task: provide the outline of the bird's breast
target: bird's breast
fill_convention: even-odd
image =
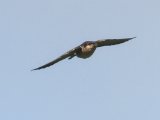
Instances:
[[[94,52],[96,48],[94,45],[88,45],[86,46],[81,48],[81,53],[78,55],[77,56],[81,58],[87,58],[91,56]]]

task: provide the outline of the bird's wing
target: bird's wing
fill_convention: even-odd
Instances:
[[[133,37],[133,38],[129,38],[115,39],[106,39],[98,40],[96,41],[97,45],[97,47],[106,46],[114,45],[123,43],[134,38],[136,37]]]
[[[75,53],[79,48],[79,46],[75,48],[74,48],[67,52],[62,55],[56,59],[46,64],[32,70],[39,70],[50,66],[66,58],[74,55]]]

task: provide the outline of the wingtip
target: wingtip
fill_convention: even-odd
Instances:
[[[33,69],[29,71],[31,71],[31,72],[36,70],[37,69]]]
[[[40,70],[45,68],[47,67],[42,66],[37,68],[31,70],[31,71]]]
[[[131,40],[137,37],[133,37],[131,38],[126,38],[127,41]]]
[[[40,70],[37,68],[33,69],[30,71]]]
[[[131,37],[133,38],[129,38],[132,39],[137,38],[135,37]]]

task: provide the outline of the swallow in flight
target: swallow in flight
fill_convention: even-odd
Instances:
[[[93,54],[96,49],[96,48],[106,46],[114,45],[123,43],[132,39],[135,38],[134,36],[133,38],[129,38],[115,39],[103,39],[95,41],[86,41],[80,45],[74,48],[63,54],[57,58],[50,62],[37,68],[33,69],[34,70],[39,70],[50,66],[55,64],[56,63],[66,58],[71,59],[76,56],[80,58],[81,58],[85,59],[89,57]]]

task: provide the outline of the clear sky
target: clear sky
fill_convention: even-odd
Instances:
[[[160,120],[160,0],[0,0],[0,55],[1,53],[0,66],[0,120]],[[67,51],[87,40],[95,40],[105,38],[124,38],[126,37],[138,37],[133,40],[120,45],[100,48],[98,48],[92,57],[86,60],[75,58],[69,61],[67,59],[49,68],[43,70],[31,72],[30,70],[46,63],[52,60]]]

